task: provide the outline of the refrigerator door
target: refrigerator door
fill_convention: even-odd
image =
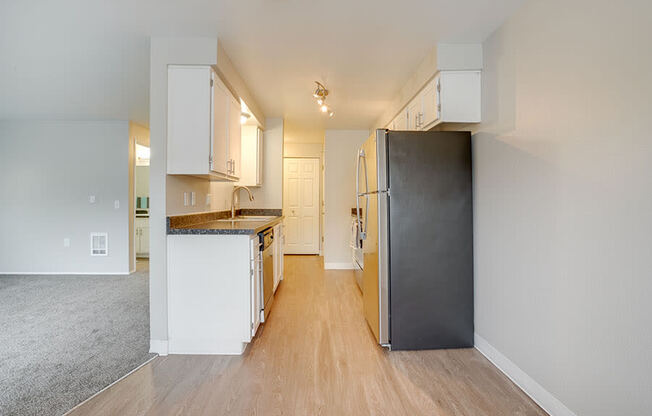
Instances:
[[[390,193],[389,219],[390,292],[391,325],[390,336],[392,349],[423,349],[473,347],[473,255],[471,137],[469,132],[421,132],[389,131],[388,136],[388,176]]]
[[[386,235],[387,231],[387,206],[385,148],[385,130],[378,130],[376,135],[372,135],[361,147],[364,156],[361,160],[366,164],[367,182],[366,191],[357,195],[365,201],[363,210],[365,235],[363,246],[364,265],[363,274],[363,308],[366,319],[376,339],[380,344],[385,345],[389,343],[389,307],[387,273],[388,266],[387,259],[388,248]]]

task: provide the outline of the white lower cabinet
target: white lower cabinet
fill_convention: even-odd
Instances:
[[[246,235],[168,235],[167,255],[168,259],[168,345],[170,354],[242,354],[246,346],[255,335],[260,322],[261,296],[258,237]]]
[[[135,225],[135,249],[137,257],[149,257],[149,218],[136,218]]]

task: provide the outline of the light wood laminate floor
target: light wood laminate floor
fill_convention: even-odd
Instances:
[[[377,346],[362,314],[362,300],[351,271],[324,271],[321,258],[314,256],[285,256],[285,279],[279,287],[271,315],[243,356],[175,356],[159,357],[72,411],[72,415],[383,415],[546,415],[541,409],[475,349],[398,352],[389,352]]]

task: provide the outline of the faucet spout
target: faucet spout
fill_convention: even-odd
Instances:
[[[254,197],[251,191],[248,187],[244,186],[235,186],[232,193],[231,208],[231,219],[235,218],[235,197],[241,189],[243,189],[247,191],[248,195],[250,201],[254,201]]]

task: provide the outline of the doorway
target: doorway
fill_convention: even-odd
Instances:
[[[137,265],[148,262],[149,256],[149,210],[150,206],[149,201],[149,168],[150,150],[147,146],[136,143],[135,191],[135,204],[134,251]]]
[[[320,175],[318,158],[284,158],[283,191],[283,212],[285,216],[285,254],[319,254],[320,248],[320,226],[319,203]]]

